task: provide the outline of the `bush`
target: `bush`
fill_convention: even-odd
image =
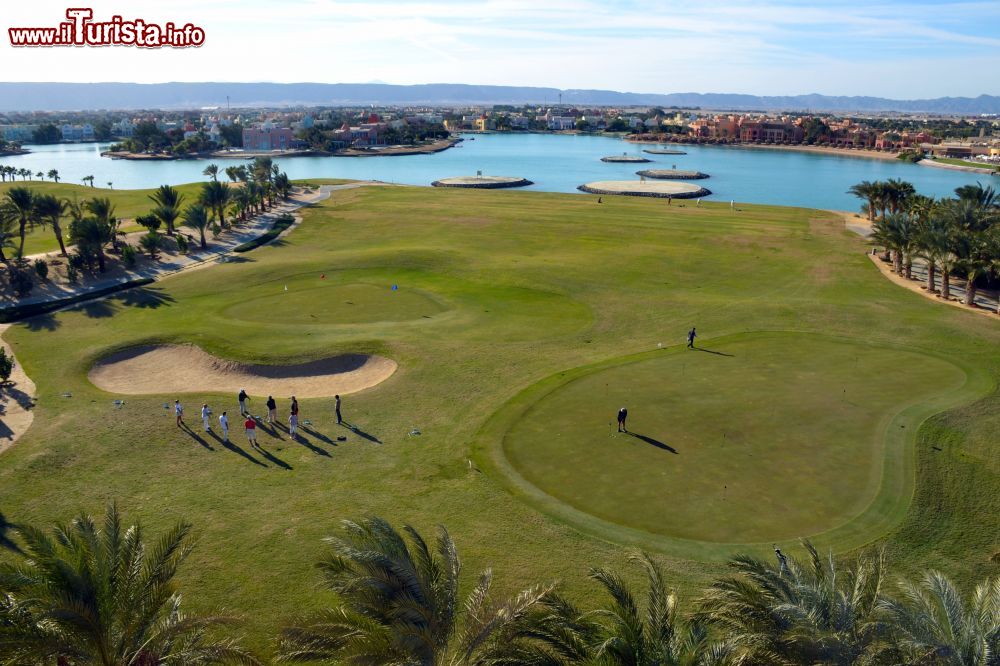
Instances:
[[[71,264],[67,266],[67,279],[70,284],[77,284],[79,280],[79,270]]]
[[[135,219],[136,223],[151,231],[158,231],[162,223],[160,219],[154,215],[150,214],[140,216]]]
[[[121,246],[121,257],[125,265],[130,268],[135,267],[137,260],[137,254],[135,248],[129,244],[126,243]]]
[[[14,359],[12,355],[8,355],[3,347],[0,347],[0,383],[6,383],[9,379],[14,367]]]
[[[34,270],[41,280],[46,280],[48,275],[49,269],[49,265],[42,259],[40,258],[35,260],[34,265]]]
[[[190,241],[189,237],[182,233],[177,233],[174,238],[176,243],[178,252],[182,254],[187,254],[190,250]]]
[[[88,258],[78,251],[71,255],[68,260],[68,265],[69,269],[78,272],[87,267],[89,263]]]
[[[211,231],[213,238],[217,238],[221,233],[222,229],[218,223],[214,222],[211,225]]]
[[[162,238],[160,234],[154,231],[152,231],[141,237],[139,243],[143,250],[148,253],[151,259],[157,259],[157,253],[161,246]]]
[[[30,294],[34,286],[34,282],[29,272],[20,268],[11,267],[9,270],[9,278],[11,286],[15,293],[19,297],[26,297]]]

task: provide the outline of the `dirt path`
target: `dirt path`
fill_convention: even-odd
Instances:
[[[27,430],[33,422],[36,386],[26,374],[15,358],[15,365],[9,382],[0,388],[0,453],[11,447]],[[0,344],[9,354],[13,352],[10,347],[2,338],[3,333],[10,327],[6,324],[0,324]]]

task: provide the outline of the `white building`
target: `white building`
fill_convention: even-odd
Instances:
[[[94,141],[94,132],[93,127],[90,123],[82,125],[74,125],[64,124],[61,128],[62,139],[65,141]]]
[[[566,130],[575,129],[577,118],[570,116],[550,116],[547,125],[549,130]]]

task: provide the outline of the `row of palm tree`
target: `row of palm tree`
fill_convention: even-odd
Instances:
[[[939,274],[941,284],[940,295],[947,300],[951,295],[951,279],[956,272],[964,277],[964,304],[974,305],[980,281],[988,275],[1000,276],[1000,197],[992,187],[985,187],[980,184],[958,187],[953,198],[932,199],[918,194],[911,187],[890,186],[886,183],[877,184],[877,191],[910,192],[899,199],[881,198],[867,204],[869,214],[878,209],[872,227],[874,240],[886,249],[891,257],[894,272],[911,280],[914,259],[919,259],[925,264],[927,273],[927,291],[936,294]],[[870,183],[863,183],[852,188],[852,192],[868,191]],[[1000,314],[1000,298],[996,310]]]
[[[59,171],[55,169],[51,169],[47,172],[39,171],[36,173],[29,169],[0,165],[0,182],[7,182],[8,178],[11,182],[15,182],[18,175],[24,180],[32,180],[34,176],[43,181],[47,177],[54,182],[58,183],[60,179]]]
[[[276,657],[279,662],[348,664],[356,666],[552,666],[871,665],[996,666],[1000,652],[1000,577],[985,581],[965,600],[946,575],[930,571],[916,581],[891,581],[884,552],[866,551],[845,567],[804,541],[804,560],[776,551],[776,562],[743,555],[730,560],[730,573],[711,584],[685,613],[660,564],[640,551],[628,558],[643,580],[640,588],[629,583],[630,575],[597,567],[588,573],[603,601],[595,608],[580,609],[553,584],[533,585],[511,596],[495,595],[489,568],[463,593],[461,560],[455,543],[443,526],[431,542],[410,526],[398,530],[380,518],[344,522],[341,531],[325,540],[328,550],[318,564],[324,588],[334,594],[332,605],[289,622],[277,635]],[[192,550],[191,525],[182,521],[147,546],[141,525],[125,526],[116,506],[111,505],[100,523],[85,514],[48,532],[32,526],[16,526],[16,555],[0,565],[0,659],[3,663],[122,666],[165,664],[261,664],[232,632],[233,617],[184,614],[174,575]]]
[[[903,211],[912,197],[916,195],[915,187],[910,183],[897,179],[890,179],[886,181],[864,181],[851,187],[848,192],[865,201],[864,209],[870,221],[874,221],[878,217],[883,217],[888,213],[897,213]]]

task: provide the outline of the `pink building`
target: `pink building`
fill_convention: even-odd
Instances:
[[[291,149],[294,138],[293,131],[289,128],[259,127],[243,128],[243,148],[247,151],[263,151],[284,150]]]

